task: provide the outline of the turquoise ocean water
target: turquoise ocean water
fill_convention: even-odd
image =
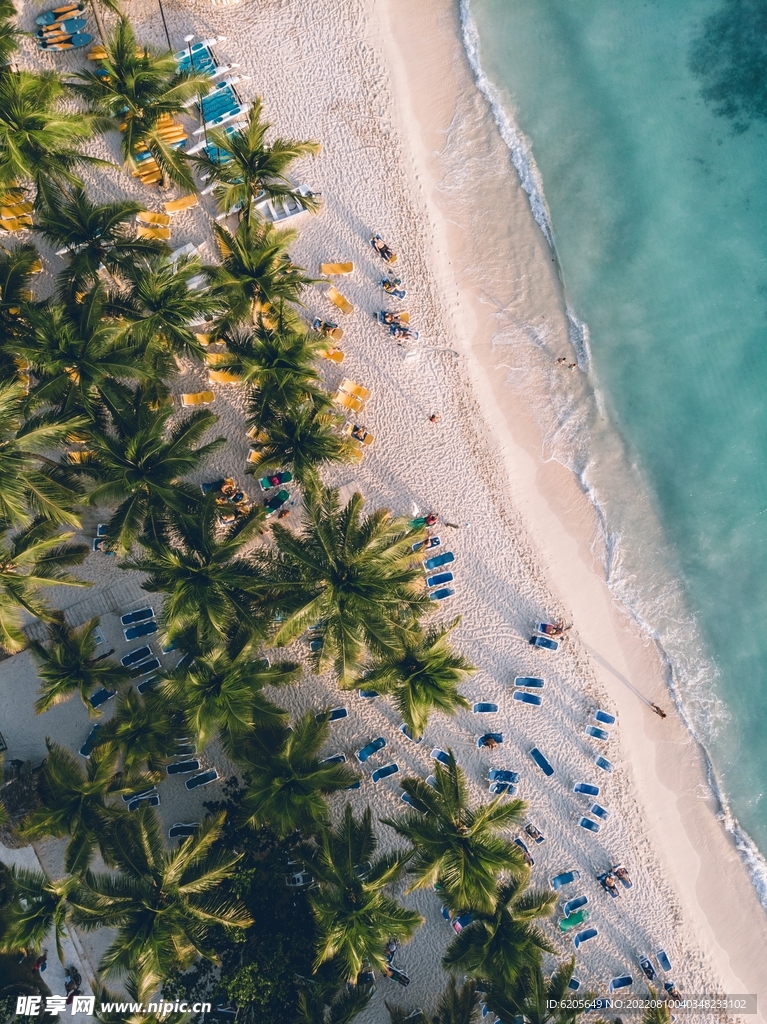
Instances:
[[[499,103],[498,111],[539,222],[553,237],[571,310],[587,326],[581,360],[589,368],[628,472],[614,472],[616,445],[595,427],[585,479],[603,509],[615,552],[612,582],[667,653],[678,697],[711,756],[716,778],[736,820],[764,854],[767,848],[767,413],[767,2],[761,0],[463,0],[467,44],[481,84]],[[767,872],[745,834],[740,843],[767,906]],[[638,502],[634,487],[643,487],[646,497]]]

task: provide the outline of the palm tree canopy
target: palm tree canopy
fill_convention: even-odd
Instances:
[[[251,216],[253,200],[263,195],[273,198],[292,196],[305,209],[316,210],[317,203],[313,196],[302,196],[286,176],[286,171],[295,160],[319,152],[319,143],[311,141],[299,141],[277,138],[270,143],[266,143],[266,135],[272,125],[263,120],[262,98],[257,97],[250,108],[247,124],[229,135],[223,128],[208,131],[208,149],[228,154],[224,160],[213,160],[206,152],[193,158],[198,165],[217,184],[213,194],[221,212],[240,209],[246,219]]]
[[[171,706],[183,709],[188,727],[197,736],[200,747],[204,747],[220,732],[229,751],[236,755],[238,742],[249,735],[255,728],[281,728],[286,724],[287,714],[266,698],[262,691],[265,686],[277,686],[296,681],[301,667],[295,662],[281,662],[270,666],[268,661],[241,655],[233,660],[225,650],[218,649],[206,654],[197,655],[188,665],[185,658],[175,670],[166,675],[158,691]]]
[[[304,855],[308,870],[320,884],[319,890],[310,890],[309,899],[318,930],[317,965],[333,959],[348,980],[355,981],[365,962],[382,971],[386,963],[386,944],[389,939],[408,941],[423,921],[419,914],[404,907],[385,892],[386,888],[398,879],[404,868],[404,860],[397,853],[375,856],[378,842],[372,827],[370,808],[366,809],[360,820],[354,818],[349,804],[337,828],[323,830],[314,846],[306,845]]]
[[[234,752],[244,771],[248,785],[242,806],[246,822],[256,828],[268,823],[278,836],[285,837],[300,829],[311,833],[327,821],[327,808],[324,797],[331,793],[348,788],[356,779],[354,772],[344,764],[322,762],[318,753],[328,736],[329,728],[327,720],[317,721],[313,712],[309,711],[296,720],[292,728],[263,734],[250,743],[242,745]]]
[[[99,688],[115,689],[131,678],[129,671],[121,666],[98,655],[96,629],[99,623],[99,618],[94,618],[79,627],[69,627],[62,620],[48,624],[48,646],[36,641],[30,641],[29,648],[38,664],[38,673],[42,681],[41,694],[35,705],[36,712],[41,713],[69,699],[77,691],[90,713],[94,712],[87,698]]]
[[[170,508],[167,513],[167,525],[164,535],[155,539],[141,539],[146,554],[124,563],[124,567],[138,570],[148,574],[141,587],[148,592],[167,594],[161,618],[170,640],[189,634],[194,638],[185,640],[186,646],[208,650],[221,645],[240,651],[246,643],[264,632],[263,582],[253,559],[242,554],[242,549],[259,532],[264,510],[256,508],[223,530],[219,528],[214,495],[209,495],[193,517],[179,514]]]
[[[150,773],[159,773],[163,771],[172,751],[175,729],[171,711],[166,701],[149,691],[143,698],[133,687],[119,695],[116,711],[101,729],[98,750],[103,746],[122,755],[123,771],[132,777],[144,770]]]
[[[497,885],[493,909],[487,912],[475,911],[471,920],[448,946],[442,961],[444,968],[458,972],[465,972],[479,978],[493,978],[498,984],[511,983],[520,973],[536,968],[540,963],[542,952],[556,952],[553,946],[532,922],[551,913],[556,902],[556,894],[548,891],[527,889],[529,875],[515,878]]]
[[[489,1007],[500,1018],[503,1024],[513,1024],[520,1015],[530,1024],[574,1024],[583,1011],[579,1008],[568,1006],[570,993],[568,986],[574,970],[575,962],[574,957],[558,966],[547,980],[539,963],[521,972],[509,983],[493,984],[485,999]]]
[[[296,1016],[294,1024],[350,1024],[353,1019],[366,1008],[375,992],[374,985],[345,985],[328,1000],[323,986],[314,983],[300,991]]]
[[[315,623],[319,623],[318,634],[324,643],[317,659],[320,670],[332,664],[340,679],[347,682],[365,651],[400,650],[403,636],[429,604],[420,570],[413,557],[412,542],[420,533],[411,529],[405,519],[392,517],[386,508],[362,517],[363,497],[357,492],[343,509],[339,506],[337,491],[324,487],[307,495],[301,533],[295,533],[277,524],[272,529],[278,552],[260,555],[260,563],[271,584],[274,604],[285,616],[272,642],[279,647],[288,643]]]
[[[435,1017],[433,1018],[434,1024],[478,1024],[481,1018],[479,1008],[480,999],[476,982],[472,979],[468,980],[459,990],[455,977],[450,975],[448,983],[439,1000]]]
[[[167,426],[173,412],[172,407],[156,410],[150,408],[143,391],[140,387],[135,393],[126,414],[113,416],[110,430],[92,429],[86,451],[77,453],[73,468],[95,483],[87,501],[93,506],[118,505],[107,526],[108,541],[125,553],[144,527],[153,538],[161,532],[160,522],[170,508],[184,516],[199,503],[199,493],[196,487],[184,482],[183,478],[193,472],[226,443],[223,436],[201,445],[202,438],[219,418],[208,410],[196,410]]]
[[[217,963],[212,931],[215,926],[245,929],[252,923],[244,907],[222,887],[240,856],[215,848],[224,816],[205,822],[197,834],[170,851],[165,848],[159,820],[150,807],[142,807],[108,834],[109,861],[120,871],[117,875],[86,873],[81,891],[72,901],[74,921],[88,931],[110,926],[117,929],[117,936],[103,956],[98,969],[106,979],[133,971],[165,977],[172,971],[186,969],[198,955]]]
[[[0,66],[9,65],[12,54],[18,50],[18,39],[22,32],[14,26],[11,21],[17,14],[14,4],[7,0],[2,0],[0,7]]]
[[[279,414],[266,416],[268,427],[254,442],[253,447],[260,457],[256,466],[247,470],[260,477],[271,468],[290,467],[296,479],[308,490],[317,490],[321,485],[318,469],[322,466],[350,462],[360,451],[352,439],[340,433],[343,417],[319,410],[313,399],[296,406],[288,406]],[[261,424],[263,410],[260,403],[255,407],[250,403],[252,414],[248,419],[256,425]]]
[[[459,708],[468,709],[470,704],[458,691],[457,687],[466,676],[476,670],[465,658],[452,650],[447,641],[447,637],[461,619],[457,618],[448,625],[430,629],[427,633],[417,629],[404,636],[401,650],[384,651],[364,674],[349,685],[356,687],[363,685],[391,697],[414,739],[420,739],[432,710],[453,716]]]
[[[526,808],[524,801],[499,798],[471,809],[464,772],[457,766],[452,751],[448,751],[449,764],[436,764],[436,781],[433,788],[419,778],[406,778],[401,785],[413,800],[413,809],[398,819],[382,819],[412,844],[415,851],[408,871],[416,877],[411,889],[439,884],[450,908],[456,911],[477,910],[491,912],[496,895],[496,880],[499,873],[509,872],[518,877],[525,871],[521,850],[502,833],[523,821]]]
[[[27,639],[22,630],[25,612],[49,622],[56,617],[38,597],[40,587],[59,585],[86,587],[91,585],[72,576],[66,570],[82,563],[90,549],[84,544],[69,543],[73,533],[58,533],[56,525],[46,520],[36,519],[27,527],[10,535],[11,522],[0,520],[0,647],[13,654],[27,646]]]
[[[16,866],[9,868],[12,893],[11,901],[3,909],[3,929],[0,944],[4,952],[14,952],[39,950],[53,931],[59,961],[64,962],[63,942],[66,924],[70,914],[68,896],[75,891],[79,883],[71,876],[56,880],[48,879],[43,873]]]
[[[16,340],[26,329],[26,319],[24,315],[30,302],[32,276],[41,268],[40,256],[32,243],[21,243],[10,249],[0,248],[0,375],[4,380],[17,377],[19,367],[16,361]],[[19,189],[11,192],[15,200],[21,201],[24,196],[23,190]]]

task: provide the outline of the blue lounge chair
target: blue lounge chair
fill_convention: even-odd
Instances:
[[[451,762],[450,755],[445,751],[439,748],[433,748],[430,753],[430,757],[446,766],[449,766]]]
[[[154,618],[154,610],[147,606],[135,611],[127,613],[121,616],[121,626],[129,626]]]
[[[597,767],[606,772],[611,773],[613,772],[614,768],[613,764],[608,760],[601,756],[595,758],[594,762]]]
[[[399,772],[399,765],[393,762],[380,768],[373,772],[371,776],[373,783],[377,783],[383,779],[384,779]]]
[[[502,782],[514,784],[518,783],[519,779],[519,773],[510,770],[498,769],[490,769],[488,772],[488,781]]]
[[[533,636],[530,640],[531,645],[541,648],[554,651],[558,650],[559,644],[558,642],[544,636]]]
[[[220,777],[216,769],[210,769],[186,780],[185,785],[188,790],[192,790],[212,783],[219,779]]]
[[[440,546],[441,542],[439,537],[435,536],[428,538],[424,541],[415,542],[412,546],[412,550],[415,552],[421,550],[421,549],[428,550],[434,549]]]
[[[494,741],[495,745],[501,745],[503,742],[503,733],[487,733],[477,738],[477,747],[480,748],[488,746],[488,740]]]
[[[594,719],[601,724],[609,726],[613,726],[616,722],[616,717],[602,710],[598,709],[593,712]]]
[[[539,677],[516,677],[514,680],[514,686],[524,688],[544,688],[545,683],[544,679]]]
[[[410,983],[409,977],[402,971],[389,965],[383,969],[383,975],[391,980],[394,980],[403,987],[407,987]]]
[[[147,691],[152,689],[157,680],[157,676],[153,675],[137,684],[136,688],[139,694],[143,695]]]
[[[359,789],[361,785],[361,782],[358,778],[357,780],[345,788],[346,790]]]
[[[568,983],[568,989],[572,991],[577,991],[581,986],[581,981],[573,976]]]
[[[431,774],[425,780],[426,784],[432,788],[436,790],[438,788],[438,784],[437,779],[435,775]]]
[[[455,557],[452,552],[444,552],[426,560],[424,563],[424,569],[430,572],[454,561]]]
[[[454,931],[458,934],[473,920],[473,913],[464,913],[462,916],[451,918],[450,923]]]
[[[379,737],[369,743],[356,753],[357,760],[361,763],[365,763],[369,758],[371,756],[386,746],[386,742],[383,737]]]
[[[437,601],[441,601],[450,598],[455,595],[455,591],[448,587],[444,587],[432,592],[429,594],[430,600]]]
[[[600,829],[600,824],[591,820],[587,817],[581,817],[579,821],[579,825],[586,830],[596,834]]]
[[[171,641],[167,642],[161,647],[161,653],[164,655],[171,653],[177,649],[177,643],[176,639]]]
[[[168,831],[169,838],[184,838],[194,836],[200,828],[200,823],[175,823]]]
[[[422,736],[415,740],[407,724],[403,723],[399,728],[399,731],[407,738],[412,742],[419,744],[422,742],[423,737]]]
[[[516,690],[513,694],[513,700],[533,706],[541,706],[542,702],[542,699],[540,695],[533,693],[529,693],[522,690]]]
[[[372,699],[381,695],[377,691],[368,689],[358,689],[359,696],[363,699]]]
[[[126,641],[138,639],[148,635],[154,634],[159,630],[156,621],[149,621],[131,627],[124,630],[124,636]]]
[[[325,720],[331,723],[348,717],[348,709],[345,707],[339,707],[327,712],[323,712],[316,715],[315,718],[317,722],[325,721]]]
[[[138,664],[134,667],[130,669],[130,674],[132,678],[140,677],[154,671],[161,666],[158,658],[154,657]]]
[[[608,741],[610,738],[609,733],[602,729],[592,726],[586,726],[584,731],[587,736],[603,741]]]
[[[168,775],[186,774],[200,770],[200,764],[199,760],[194,759],[184,761],[176,762],[167,766],[166,771]]]
[[[610,812],[599,804],[597,803],[593,803],[590,808],[589,813],[596,817],[605,821],[609,818]]]
[[[498,705],[490,702],[480,702],[474,704],[472,709],[474,714],[495,713],[498,711]]]
[[[142,661],[153,654],[151,646],[145,645],[129,653],[121,659],[121,665],[124,667],[129,667]]]
[[[516,790],[516,785],[506,782],[495,781],[497,782],[489,782],[489,792],[493,795],[497,796],[506,794],[510,796],[514,794]]]
[[[84,757],[89,758],[98,741],[98,734],[101,727],[100,725],[96,724],[91,729],[85,742],[78,752]]]
[[[655,981],[657,973],[649,957],[640,954],[637,959],[641,969],[646,978],[650,981]]]
[[[534,861],[524,840],[520,837],[515,837],[514,842],[523,852],[525,859],[525,861],[529,867],[534,867]]]
[[[588,928],[577,933],[573,938],[574,945],[576,949],[586,942],[594,938],[598,935],[598,930],[595,928]]]
[[[264,506],[266,510],[266,515],[270,516],[284,505],[290,499],[290,493],[286,489],[282,489],[275,495],[265,501]]]
[[[612,867],[611,871],[620,882],[625,889],[630,889],[633,887],[633,883],[630,878],[626,869],[620,862]]]
[[[443,572],[426,578],[426,582],[428,588],[437,587],[449,583],[454,580],[454,575],[450,572]]]
[[[595,797],[599,795],[600,788],[591,784],[585,783],[577,783],[573,788],[573,793]]]
[[[150,807],[156,807],[160,805],[160,798],[159,794],[155,793],[148,796],[139,797],[128,804],[128,808],[129,812],[134,812],[138,810],[142,802],[146,802]]]
[[[347,759],[345,753],[340,752],[335,755],[330,756],[319,761],[320,764],[337,764],[346,763]]]
[[[670,973],[672,969],[672,966],[665,950],[661,949],[656,952],[656,959],[663,972]]]
[[[545,841],[545,837],[535,825],[529,820],[525,825],[523,831],[537,844],[543,843]]]
[[[608,989],[611,994],[616,991],[631,986],[633,983],[633,978],[629,975],[612,978],[609,984]]]
[[[324,640],[320,639],[310,640],[309,649],[312,653],[316,653],[320,652],[323,648],[324,644]]]
[[[532,748],[529,752],[531,757],[547,778],[554,774],[554,768],[538,748]]]
[[[419,810],[419,808],[417,808],[413,799],[409,793],[403,791],[401,795],[400,799],[414,809]]]
[[[156,786],[152,786],[147,789],[130,794],[123,795],[122,798],[123,802],[128,803],[134,800],[148,796],[156,792]]]
[[[580,909],[588,903],[588,897],[584,895],[569,900],[563,907],[563,912],[566,917]]]
[[[561,873],[551,879],[550,884],[554,891],[559,891],[562,887],[580,879],[580,872],[576,869],[575,869]]]
[[[117,690],[112,690],[102,687],[89,698],[89,702],[94,709],[96,709],[111,699],[116,695]]]

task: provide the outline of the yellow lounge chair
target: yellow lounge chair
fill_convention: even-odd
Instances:
[[[320,272],[325,275],[347,275],[352,273],[354,269],[354,264],[350,260],[349,262],[327,263],[322,263],[320,266]]]
[[[364,450],[359,447],[355,447],[349,451],[348,455],[351,462],[352,461],[361,462],[364,456]]]
[[[31,213],[34,207],[33,202],[29,201],[0,206],[0,217],[7,219],[17,218],[21,215]]]
[[[194,406],[211,404],[215,399],[215,394],[211,391],[203,391],[196,393],[183,393],[181,396],[182,406]]]
[[[263,458],[263,454],[255,449],[251,448],[248,453],[247,458],[247,462],[255,465],[260,463]]]
[[[263,444],[268,443],[268,434],[262,429],[260,430],[254,425],[247,430],[246,435],[249,438]]]
[[[371,394],[370,390],[356,383],[349,379],[344,379],[339,386],[340,390],[361,400],[366,401],[370,398]]]
[[[215,383],[239,383],[241,379],[240,375],[227,370],[209,370],[209,381]]]
[[[38,259],[31,265],[29,269],[31,274],[37,274],[43,272],[44,266],[42,259]]]
[[[210,343],[210,334],[196,333],[195,337],[198,343],[203,346],[208,346]]]
[[[95,61],[107,59],[108,55],[106,49],[102,46],[95,46],[87,55],[88,59]]]
[[[148,186],[162,182],[162,174],[159,169],[149,174],[140,176],[140,181],[146,186]]]
[[[371,433],[367,433],[364,439],[361,443],[365,446],[371,446],[374,442],[375,438]]]
[[[137,231],[137,237],[144,238],[148,238],[164,240],[168,240],[170,237],[170,229],[166,227],[157,227],[147,226],[139,224]]]
[[[364,408],[365,404],[362,400],[343,391],[338,390],[332,397],[333,402],[342,407],[355,412],[361,412]]]
[[[163,204],[167,214],[173,215],[193,208],[197,206],[199,202],[197,195],[189,194]]]
[[[15,232],[23,230],[31,225],[31,219],[0,219],[0,229],[10,232]]]
[[[345,355],[340,349],[334,348],[318,352],[322,358],[332,361],[336,364],[340,364],[344,361]]]
[[[206,353],[204,359],[207,366],[216,366],[231,360],[231,355],[227,352],[210,352]]]
[[[331,286],[325,293],[327,298],[338,308],[345,314],[350,314],[354,312],[354,307],[335,287]]]
[[[167,227],[170,223],[170,217],[168,214],[151,211],[140,211],[136,216],[136,220],[140,223],[150,225]]]

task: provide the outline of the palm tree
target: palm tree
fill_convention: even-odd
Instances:
[[[195,184],[189,163],[181,151],[173,148],[162,133],[162,121],[184,110],[187,101],[207,93],[211,84],[210,77],[190,70],[179,72],[171,51],[159,53],[139,44],[130,23],[122,17],[118,24],[104,42],[107,57],[99,61],[99,71],[83,71],[76,75],[71,87],[87,99],[96,113],[111,120],[111,126],[122,128],[122,151],[125,161],[134,166],[137,152],[148,150],[165,176],[182,187],[194,189]]]
[[[316,983],[302,989],[299,995],[297,1012],[294,1024],[350,1024],[353,1019],[367,1007],[375,991],[373,985],[345,985],[329,997],[325,987]]]
[[[9,868],[12,894],[11,902],[3,907],[3,927],[0,945],[4,952],[30,952],[40,948],[53,931],[59,960],[64,963],[63,941],[70,912],[68,898],[78,887],[78,879],[71,876],[58,880],[50,880],[41,872],[30,870],[15,865]]]
[[[215,848],[223,821],[223,815],[204,823],[198,833],[170,852],[164,845],[160,823],[150,807],[143,807],[108,835],[109,859],[119,871],[117,875],[86,873],[83,887],[73,902],[74,922],[88,931],[106,927],[117,928],[117,935],[102,957],[98,970],[105,979],[133,971],[165,978],[171,971],[184,970],[199,956],[218,963],[215,947],[215,926],[243,929],[253,923],[242,905],[222,890],[240,856]]]
[[[478,978],[491,978],[499,984],[510,984],[522,972],[535,968],[540,963],[542,952],[556,952],[553,946],[532,922],[551,913],[556,901],[556,893],[540,890],[527,890],[528,878],[523,876],[497,884],[493,908],[488,911],[474,911],[472,919],[452,941],[445,952],[442,963],[446,969],[471,975]]]
[[[49,181],[80,183],[74,169],[82,162],[104,163],[81,153],[80,146],[105,126],[97,117],[81,112],[65,112],[59,109],[59,103],[65,95],[65,88],[55,72],[6,71],[0,75],[0,186],[14,188],[18,182],[32,180],[37,185]]]
[[[136,238],[133,230],[135,215],[144,208],[140,202],[127,200],[103,203],[92,203],[81,184],[66,188],[50,182],[41,185],[42,202],[37,214],[37,223],[33,228],[55,247],[67,249],[67,266],[59,276],[59,286],[65,295],[72,297],[97,281],[102,265],[112,275],[126,273],[137,258],[156,256],[170,251],[166,244],[156,239]]]
[[[40,587],[60,585],[84,587],[90,585],[71,576],[66,570],[83,562],[89,550],[86,545],[69,543],[73,533],[57,533],[55,523],[38,519],[20,531],[10,534],[11,522],[0,520],[0,647],[9,653],[16,653],[24,648],[28,641],[22,630],[25,612],[45,621],[53,621],[56,617],[38,597]]]
[[[106,799],[148,788],[157,781],[158,775],[137,774],[129,778],[116,774],[117,751],[95,749],[85,767],[65,748],[48,739],[46,743],[48,754],[38,786],[41,807],[30,814],[18,831],[23,837],[33,840],[48,837],[70,837],[65,856],[64,866],[67,873],[81,873],[87,866],[97,846],[104,853],[105,830],[110,822],[120,817],[120,830],[124,827],[125,805],[111,806]]]
[[[145,1012],[143,1008],[138,1010],[127,1011],[121,1008],[126,1005],[122,997],[111,992],[97,981],[94,987],[95,1001],[93,1017],[100,1024],[192,1024],[199,1019],[199,1015],[190,1011],[172,1010],[167,1013],[163,1012],[163,1004],[162,999],[154,1003],[158,1008],[157,1012]],[[134,1007],[149,1002],[164,978],[150,974],[138,975],[131,973],[123,985]]]
[[[351,461],[358,452],[358,447],[353,440],[340,434],[343,417],[318,410],[313,400],[296,407],[287,407],[282,414],[268,417],[266,430],[256,437],[253,446],[260,456],[256,465],[247,471],[262,477],[271,468],[290,467],[296,479],[307,489],[318,489],[321,485],[318,468],[325,465],[340,464]],[[249,419],[257,425],[263,422],[260,404]]]
[[[168,752],[172,747],[174,728],[171,711],[167,703],[156,695],[148,693],[143,697],[132,687],[119,695],[116,711],[100,731],[99,743],[122,755],[123,773],[132,777],[144,770],[150,773],[162,773],[168,760]]]
[[[92,420],[98,420],[102,406],[112,409],[129,405],[133,394],[125,382],[131,380],[143,381],[150,377],[150,371],[141,364],[140,354],[134,346],[119,343],[119,324],[106,316],[104,289],[97,285],[86,294],[81,301],[46,302],[27,310],[28,330],[15,345],[18,354],[29,361],[36,380],[29,397],[32,407],[53,406],[61,413],[70,415],[85,412]]]
[[[80,521],[73,509],[80,497],[79,491],[63,480],[61,468],[48,454],[68,438],[72,430],[83,425],[84,420],[64,419],[49,410],[31,417],[25,416],[26,390],[17,380],[0,384],[0,518],[18,525],[29,525],[34,516],[42,516],[56,523],[79,527]]]
[[[655,991],[652,986],[648,986],[649,990],[649,998],[656,1005],[650,1005],[645,1010],[642,1017],[642,1024],[670,1024],[673,1019],[670,1007],[662,1002],[662,998]]]
[[[281,839],[300,829],[311,833],[328,821],[325,795],[348,788],[357,780],[352,770],[343,763],[323,763],[318,754],[328,735],[329,727],[327,720],[317,721],[313,712],[309,711],[297,719],[292,729],[285,729],[278,733],[268,732],[233,752],[246,773],[247,789],[242,805],[246,823],[256,828],[268,824]]]
[[[521,800],[504,801],[501,797],[473,809],[469,807],[466,779],[449,750],[448,765],[437,764],[434,788],[418,778],[406,778],[401,785],[413,802],[413,809],[399,819],[382,819],[412,844],[415,852],[408,872],[416,877],[409,891],[438,884],[449,906],[456,911],[473,910],[491,912],[496,894],[496,877],[503,871],[518,876],[525,870],[520,849],[501,833],[522,822],[527,805]]]
[[[96,483],[87,498],[92,506],[118,505],[107,525],[107,537],[110,544],[127,553],[143,527],[152,538],[162,531],[158,521],[163,518],[169,508],[185,516],[199,503],[199,491],[182,478],[193,472],[226,443],[222,436],[204,444],[198,443],[219,418],[208,410],[196,410],[167,427],[173,408],[151,409],[141,388],[136,391],[127,414],[113,416],[108,430],[92,429],[85,452],[78,452],[73,468]]]
[[[146,553],[125,563],[123,567],[137,570],[148,574],[141,587],[148,592],[168,594],[163,609],[163,623],[170,640],[187,634],[185,646],[208,650],[221,645],[237,650],[265,630],[261,595],[263,584],[252,558],[242,555],[242,549],[258,533],[263,517],[263,509],[254,509],[223,530],[218,525],[214,497],[209,495],[192,518],[168,509],[168,526],[164,537],[140,539]]]
[[[77,691],[89,712],[94,713],[87,697],[99,688],[116,689],[130,678],[129,671],[116,663],[106,660],[104,655],[97,656],[97,644],[96,629],[100,621],[96,616],[80,627],[71,628],[61,620],[50,623],[47,628],[49,645],[45,646],[38,641],[31,641],[28,647],[38,663],[38,673],[42,681],[41,694],[35,705],[35,711],[39,714],[54,706],[70,699]]]
[[[431,712],[436,711],[453,716],[459,708],[468,709],[470,704],[456,689],[464,677],[476,670],[464,657],[452,651],[447,642],[447,637],[461,619],[457,617],[450,625],[430,629],[427,633],[416,629],[404,637],[401,651],[384,651],[363,677],[355,680],[351,685],[355,687],[363,685],[391,697],[411,735],[416,741],[421,738]]]
[[[476,982],[471,978],[459,990],[455,977],[450,975],[448,983],[439,1000],[437,1007],[437,1012],[434,1018],[434,1024],[477,1024],[480,1019],[479,1004],[479,995]]]
[[[306,847],[304,855],[308,870],[320,884],[319,890],[310,890],[309,900],[317,929],[317,967],[332,959],[347,980],[355,981],[365,962],[382,971],[386,965],[385,948],[388,940],[408,941],[423,921],[419,914],[404,907],[384,891],[401,876],[405,860],[397,853],[375,856],[378,841],[372,828],[370,808],[366,809],[361,819],[355,821],[349,804],[337,828],[323,830],[314,847]]]
[[[15,360],[16,352],[15,341],[26,328],[24,313],[29,302],[31,294],[30,285],[33,274],[40,269],[40,256],[32,243],[22,243],[11,249],[0,246],[0,373],[3,379],[17,378],[18,366]],[[23,197],[23,190],[18,190],[19,198]]]
[[[486,997],[487,1006],[506,1024],[512,1024],[520,1016],[529,1024],[574,1024],[582,1012],[582,1008],[569,1006],[571,993],[568,987],[575,965],[574,958],[560,964],[547,980],[539,963],[519,973],[510,984],[492,985]]]
[[[400,650],[404,636],[428,605],[422,574],[413,559],[412,541],[419,534],[410,529],[405,519],[395,518],[384,508],[362,518],[363,497],[357,492],[343,509],[338,503],[338,492],[326,487],[307,495],[302,532],[295,533],[277,524],[273,528],[277,552],[260,555],[260,563],[270,583],[274,605],[285,616],[272,641],[277,646],[285,646],[314,623],[319,623],[318,638],[324,641],[317,660],[320,671],[332,664],[342,682],[348,681],[366,649],[377,651]]]
[[[211,159],[206,152],[193,158],[198,165],[216,184],[214,195],[220,210],[225,213],[235,209],[242,210],[241,216],[248,220],[253,212],[253,202],[259,197],[279,198],[289,196],[294,199],[305,209],[315,211],[318,205],[315,198],[298,193],[293,184],[286,176],[287,169],[296,159],[318,153],[321,145],[311,141],[297,141],[278,138],[267,144],[264,138],[272,125],[263,120],[262,102],[258,96],[250,108],[247,125],[231,134],[221,129],[208,131],[208,148],[228,154],[223,161]]]
[[[13,3],[8,0],[1,0],[0,5],[0,67],[6,67],[10,62],[11,55],[18,50],[18,37],[22,34],[12,23],[12,19],[16,17],[17,12]]]
[[[226,332],[236,325],[256,321],[258,314],[286,303],[298,303],[304,287],[316,281],[305,274],[303,269],[293,264],[288,249],[298,236],[294,230],[278,229],[271,225],[262,225],[252,221],[242,221],[234,235],[221,225],[213,224],[223,262],[210,270],[214,293],[220,300],[226,311],[220,320],[219,331]]]
[[[295,662],[281,662],[270,666],[268,661],[249,658],[243,655],[234,659],[224,650],[218,649],[206,654],[197,655],[188,665],[185,660],[166,676],[158,691],[172,707],[183,708],[189,729],[197,737],[200,747],[206,746],[220,732],[228,751],[236,756],[239,742],[257,728],[280,729],[286,724],[287,714],[266,698],[262,691],[265,686],[278,686],[296,681],[301,667]]]

